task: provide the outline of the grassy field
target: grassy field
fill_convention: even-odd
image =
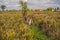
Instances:
[[[11,11],[0,11],[0,40],[60,40],[60,12],[44,11],[39,12],[41,13],[35,13],[35,11],[28,11],[26,15],[27,16],[31,16],[34,21],[32,25],[25,24],[23,21],[23,20],[22,16],[23,18],[21,11],[18,11],[14,10],[16,11],[13,10]]]

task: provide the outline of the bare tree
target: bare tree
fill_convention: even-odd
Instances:
[[[22,8],[22,12],[24,20],[25,22],[26,20],[25,19],[27,12],[27,2],[23,2],[22,0],[20,2]]]

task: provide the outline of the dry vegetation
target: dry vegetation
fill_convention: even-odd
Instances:
[[[0,40],[56,40],[60,40],[59,36],[60,37],[59,33],[60,35],[60,12],[57,12],[45,11],[40,12],[40,14],[38,14],[33,11],[30,11],[26,14],[29,15],[33,18],[34,22],[33,25],[35,26],[30,25],[30,26],[24,23],[22,18],[22,14],[21,11],[2,11],[4,12],[0,11]],[[36,27],[36,28],[35,29],[35,27]],[[37,31],[36,32],[36,30],[37,30]],[[50,38],[51,38],[52,39],[50,39]]]
[[[55,38],[53,39],[55,40],[60,40],[59,36],[60,37],[59,33],[60,35],[60,12],[52,12],[48,11],[50,12],[39,12],[42,14],[34,14],[37,24],[38,27],[49,37]]]

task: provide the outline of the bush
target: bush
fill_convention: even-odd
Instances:
[[[47,21],[42,21],[39,23],[39,27],[45,34],[46,35],[49,37],[51,37],[55,40],[58,40],[60,36],[59,33],[60,35],[60,30],[59,32],[60,28],[57,26],[57,22],[54,20],[45,20]]]
[[[60,35],[60,30],[59,32],[60,28],[60,23],[59,19],[60,21],[59,17],[60,13],[59,15],[60,12],[54,12],[48,11],[44,11],[40,13],[43,13],[41,14],[36,14],[32,15],[34,16],[34,24],[42,31],[43,31],[46,36],[49,37],[53,38],[53,40],[60,40],[60,38],[58,37],[60,37],[59,33]]]

